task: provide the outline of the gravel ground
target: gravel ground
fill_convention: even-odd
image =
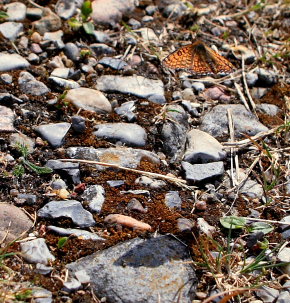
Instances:
[[[3,0],[0,5],[0,281],[0,302],[98,302],[119,303],[156,302],[236,302],[275,303],[290,302],[290,248],[289,244],[290,162],[290,116],[289,43],[290,11],[289,1],[241,1],[119,0],[56,0],[23,1]]]

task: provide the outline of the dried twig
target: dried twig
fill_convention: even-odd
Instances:
[[[171,177],[169,176],[156,173],[143,171],[135,169],[125,167],[115,164],[88,160],[80,159],[59,159],[60,161],[65,162],[74,162],[81,163],[98,165],[108,167],[110,167],[123,170],[128,171],[147,176],[159,179],[163,179],[167,181],[171,182],[181,187],[191,190],[194,188],[189,186],[188,187],[186,180],[180,179],[176,177]]]
[[[234,82],[235,87],[241,100],[248,111],[251,111],[243,94],[240,86],[238,83]]]

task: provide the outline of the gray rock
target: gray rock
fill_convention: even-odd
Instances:
[[[28,9],[27,7],[26,13],[26,17],[33,20],[37,20],[41,19],[41,18],[43,15],[43,10],[41,8],[33,7],[29,7]]]
[[[44,275],[46,275],[50,273],[53,269],[53,267],[47,266],[43,264],[39,263],[37,263],[35,268],[34,272]]]
[[[81,116],[76,116],[76,115],[72,117],[71,120],[73,130],[77,132],[78,133],[83,133],[86,129],[86,123],[85,125],[86,119]]]
[[[107,113],[112,111],[112,107],[109,101],[100,91],[89,88],[85,88],[81,87],[82,88],[78,88],[69,90],[64,99],[65,100],[70,102],[78,108],[81,108],[87,110],[103,113]]]
[[[66,150],[70,158],[85,159],[90,160],[107,162],[130,168],[137,168],[138,165],[140,165],[140,161],[145,158],[152,163],[159,164],[160,162],[159,158],[155,153],[144,150],[123,147],[109,148],[102,148],[96,149],[89,147],[70,147]],[[101,171],[107,169],[107,167],[96,165],[97,169]]]
[[[63,32],[62,30],[57,30],[59,31],[51,32],[47,32],[44,34],[43,39],[44,41],[48,41],[53,42],[54,46],[59,49],[64,48],[65,45],[64,44],[62,40]]]
[[[270,116],[274,116],[278,114],[281,110],[280,111],[279,107],[273,104],[261,103],[263,104],[257,104],[257,111],[268,115]]]
[[[285,178],[287,179],[286,187],[286,194],[288,194],[289,196],[290,192],[290,176],[289,176]]]
[[[252,72],[246,74],[246,81],[248,86],[251,87],[255,86],[256,82],[257,84],[258,79],[258,75],[255,73],[250,73]]]
[[[96,42],[103,43],[109,42],[111,40],[110,36],[106,33],[102,31],[96,30],[93,33],[93,34],[95,38]]]
[[[164,86],[161,80],[156,80],[150,79],[140,76],[135,76],[137,75],[127,77],[110,75],[105,75],[98,78],[97,81],[96,88],[102,91],[109,92],[117,92],[127,94],[131,94],[141,98],[147,98],[154,97],[158,96],[165,101],[164,92]]]
[[[200,113],[198,112],[197,108],[193,106],[191,102],[187,100],[182,100],[181,104],[186,111],[192,116],[197,118],[200,117]]]
[[[19,199],[23,199],[28,205],[35,205],[37,201],[37,196],[33,194],[18,194],[17,198]]]
[[[119,142],[126,145],[130,146],[143,147],[146,145],[147,137],[146,131],[142,127],[137,124],[125,123],[108,123],[104,124],[99,124],[95,126],[96,131],[92,133],[96,136],[100,138],[104,138],[112,142],[117,143]]]
[[[33,53],[30,53],[27,58],[29,62],[37,64],[38,62],[39,64],[40,58],[37,54]]]
[[[260,198],[264,195],[264,191],[262,185],[258,183],[254,180],[248,179],[240,189],[239,192],[252,198]]]
[[[78,281],[83,284],[86,284],[90,282],[90,277],[85,270],[80,270],[76,272],[75,271],[75,276]]]
[[[165,196],[165,205],[170,208],[174,208],[181,209],[182,200],[181,199],[178,191],[169,191]]]
[[[166,182],[161,180],[153,179],[150,178],[146,176],[142,176],[138,178],[135,181],[136,184],[139,184],[143,186],[147,186],[153,189],[161,188],[162,187],[166,186]]]
[[[163,142],[163,152],[171,158],[171,162],[174,162],[180,160],[183,154],[185,146],[186,140],[186,134],[189,128],[188,121],[188,115],[181,106],[173,104],[169,106],[166,110],[166,118],[165,122],[162,127],[161,135]]]
[[[86,227],[90,227],[95,225],[95,221],[91,213],[86,210],[82,207],[81,203],[75,200],[64,200],[62,201],[52,201],[48,203],[38,211],[38,216],[42,218],[46,218],[55,219],[63,217],[71,219],[73,223],[82,228]]]
[[[143,302],[154,303],[158,301],[165,302],[175,302],[177,295],[181,303],[191,302],[195,293],[196,277],[194,270],[188,263],[191,259],[185,246],[178,241],[168,236],[159,236],[146,240],[136,238],[91,255],[67,266],[72,274],[81,270],[85,270],[90,277],[92,288],[100,297],[106,297],[108,301],[119,303],[130,303]],[[156,289],[156,283],[158,283],[158,287]]]
[[[69,80],[56,77],[52,76],[51,76],[47,79],[50,81],[54,84],[58,86],[59,88],[66,89],[75,89],[80,87],[80,85],[76,82],[73,80]]]
[[[82,286],[80,282],[76,279],[72,278],[71,280],[63,283],[63,290],[66,292],[70,293],[78,290],[81,289]]]
[[[258,121],[255,115],[247,110],[243,105],[237,104],[230,104],[226,105],[218,105],[214,107],[211,111],[205,114],[202,120],[201,124],[200,129],[210,134],[215,137],[221,137],[229,135],[228,128],[228,119],[227,110],[230,109],[232,113],[233,120],[235,133],[235,137],[240,138],[245,133],[250,136],[255,135],[260,132],[266,131],[269,129]]]
[[[69,123],[63,122],[61,123],[54,123],[43,125],[37,126],[35,129],[42,137],[50,143],[52,147],[56,148],[61,146],[64,142],[64,139],[71,126],[71,124]]]
[[[41,96],[48,93],[50,91],[48,87],[43,83],[37,80],[29,73],[25,71],[24,71],[22,72],[21,72],[19,77],[18,80],[19,85],[22,92],[36,96]]]
[[[51,254],[45,242],[45,239],[41,238],[39,238],[26,242],[24,242],[20,243],[21,250],[23,258],[28,262],[31,263],[40,263],[46,265],[47,265],[49,261],[54,261],[55,257]]]
[[[137,2],[133,0],[108,0],[104,1],[93,1],[92,4],[93,11],[91,15],[92,18],[95,24],[99,24],[115,26],[121,21],[123,14],[127,14],[132,13],[135,8],[135,4],[136,6]]]
[[[32,153],[34,151],[35,141],[24,134],[20,133],[15,133],[11,135],[10,134],[9,141],[11,146],[15,148],[19,148],[19,145],[22,145],[26,147],[28,152],[28,153]]]
[[[13,125],[15,117],[15,116],[13,112],[10,108],[0,105],[0,133],[3,132],[14,132],[15,130],[14,126]]]
[[[265,96],[268,90],[267,88],[261,87],[253,87],[250,92],[253,98],[257,99],[261,99],[264,95]]]
[[[77,7],[76,4],[76,2],[71,0],[58,0],[55,7],[55,11],[59,17],[63,18],[61,19],[67,20],[75,15]]]
[[[0,72],[7,71],[15,70],[19,69],[28,68],[30,64],[29,63],[28,61],[21,56],[17,54],[9,54],[1,52],[0,55]]]
[[[110,187],[119,187],[125,184],[126,183],[122,180],[109,180],[108,182],[107,180],[107,185],[108,183]]]
[[[14,241],[24,233],[29,231],[29,229],[33,227],[33,223],[29,217],[19,208],[11,204],[0,202],[0,240],[4,239],[4,243],[8,243]]]
[[[73,61],[75,61],[79,60],[80,52],[80,51],[77,45],[71,42],[67,42],[69,43],[66,43],[64,48],[64,52],[67,57]]]
[[[115,70],[122,70],[129,65],[124,61],[123,60],[111,57],[103,57],[98,63],[107,67],[109,67]]]
[[[2,74],[1,73],[0,78],[1,83],[6,84],[11,84],[13,80],[12,76],[9,74]]]
[[[194,224],[192,221],[186,218],[178,218],[177,221],[177,227],[180,232],[190,232],[195,225]]]
[[[135,102],[133,101],[129,101],[122,104],[122,105],[114,109],[114,110],[117,114],[122,116],[126,118],[128,122],[134,122],[136,119],[136,115],[132,112],[136,109],[135,104]]]
[[[141,20],[143,24],[144,23],[151,22],[155,19],[151,16],[143,16]]]
[[[194,90],[194,91],[199,92],[203,91],[205,90],[205,86],[204,83],[200,82],[193,82],[191,86]]]
[[[154,14],[158,9],[158,7],[154,5],[148,5],[145,9],[147,15],[151,16],[155,15]]]
[[[69,68],[56,68],[52,71],[51,76],[60,78],[67,79],[69,75]]]
[[[210,178],[213,178],[221,176],[224,172],[224,165],[222,161],[218,161],[220,162],[215,162],[204,164],[195,164],[193,165],[187,162],[182,162],[182,167],[185,171],[186,176],[186,180],[196,182],[200,182]]]
[[[141,213],[146,213],[147,211],[147,209],[143,207],[143,206],[140,201],[135,198],[131,199],[127,205],[128,210],[133,211],[137,211]]]
[[[9,21],[22,21],[25,19],[26,15],[26,5],[20,2],[12,2],[14,3],[10,3],[4,6],[4,9],[6,9],[6,11],[9,17],[8,18]]]
[[[53,180],[50,185],[52,189],[66,189],[67,187],[67,186],[64,180],[60,179],[55,179],[57,180]]]
[[[290,295],[289,291],[281,291],[277,299],[276,303],[286,303],[290,302]]]
[[[290,248],[288,247],[284,247],[283,249],[279,251],[277,255],[277,259],[281,262],[290,262]],[[290,275],[290,264],[288,264],[280,267],[283,272],[288,275]]]
[[[272,71],[268,71],[263,68],[259,68],[257,69],[258,79],[258,84],[261,86],[266,87],[270,87],[277,83],[278,79],[277,75]]]
[[[52,303],[52,292],[48,291],[48,290],[41,288],[37,288],[39,289],[33,290],[33,294],[35,303]]]
[[[43,16],[41,19],[34,22],[33,21],[33,25],[36,31],[42,35],[43,35],[47,32],[51,32],[56,31],[60,29],[62,25],[61,20],[59,17],[48,8],[47,7],[43,9]]]
[[[270,303],[274,302],[279,295],[279,291],[273,288],[271,288],[267,286],[261,286],[259,290],[254,292],[256,293],[256,294],[261,300],[262,298],[263,303]]]
[[[128,25],[134,30],[139,28],[141,27],[141,23],[137,20],[133,18],[130,18],[128,21]]]
[[[185,88],[182,92],[181,91],[182,97],[183,100],[194,101],[196,98],[192,88],[191,87],[187,87],[189,88]]]
[[[23,103],[23,100],[19,98],[18,98],[13,95],[9,93],[0,93],[0,102],[15,103],[21,103],[19,104]]]
[[[80,176],[79,163],[65,162],[64,162],[57,160],[48,160],[46,164],[47,167],[51,168],[51,169],[64,171],[66,173],[71,177],[74,184],[79,184],[80,182]]]
[[[16,40],[16,39],[21,32],[23,31],[23,27],[22,23],[12,22],[5,22],[1,24],[0,25],[0,33],[6,38],[12,41]]]
[[[47,227],[47,229],[56,233],[63,236],[67,236],[74,235],[82,239],[87,240],[101,241],[105,241],[105,239],[101,237],[94,233],[79,229],[65,228],[58,227],[50,225],[50,226]]]
[[[103,43],[93,43],[95,44],[91,44],[90,47],[95,53],[97,56],[104,55],[111,55],[115,53],[115,49]]]
[[[88,201],[88,206],[92,212],[100,213],[103,205],[105,201],[105,192],[104,188],[100,185],[91,185],[87,187],[82,195],[82,197],[87,203]]]
[[[176,19],[182,16],[185,11],[186,11],[187,7],[184,3],[180,2],[181,3],[176,3],[166,6],[163,12],[164,17],[166,17],[166,18],[170,16],[171,18]]]
[[[184,161],[192,163],[204,163],[218,161],[225,159],[227,153],[223,150],[223,146],[213,137],[205,132],[196,129],[192,129],[187,135],[187,145],[186,150],[184,156]]]

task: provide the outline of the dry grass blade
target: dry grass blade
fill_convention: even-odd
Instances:
[[[123,170],[128,171],[147,176],[159,179],[163,179],[167,181],[171,182],[181,187],[183,187],[190,190],[193,190],[193,187],[188,186],[186,180],[180,179],[175,177],[171,177],[169,176],[156,173],[148,172],[140,170],[124,167],[116,164],[101,162],[88,160],[78,159],[59,159],[60,161],[65,162],[74,162],[81,163],[98,165],[102,166],[115,168]]]
[[[219,301],[219,303],[224,303],[229,302],[230,299],[233,298],[233,297],[246,292],[249,291],[254,291],[258,289],[238,288],[238,289],[228,290],[220,292],[217,294],[211,296],[202,302],[203,303],[208,303],[214,300],[214,299],[226,294],[228,294]]]

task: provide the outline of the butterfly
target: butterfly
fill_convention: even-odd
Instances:
[[[187,70],[193,74],[201,76],[204,75],[211,75],[228,74],[232,72],[235,68],[232,63],[206,45],[202,41],[197,41],[192,44],[186,45],[182,47],[170,54],[164,59],[162,63],[165,67],[175,69],[182,69]]]

